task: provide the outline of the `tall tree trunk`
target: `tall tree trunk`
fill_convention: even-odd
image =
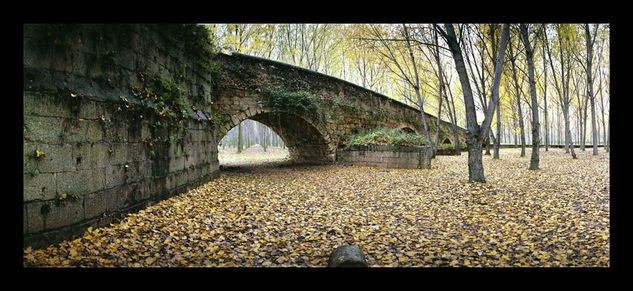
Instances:
[[[496,128],[497,133],[497,137],[496,140],[495,138],[493,159],[500,159],[499,154],[500,147],[501,131],[501,119],[500,102],[497,102],[496,106],[497,124],[497,130]]]
[[[582,136],[583,141],[583,145],[586,149],[587,145],[587,124],[588,124],[587,120],[588,114],[587,115],[588,109],[588,107],[587,109],[589,103],[588,100],[585,100],[585,106],[583,118],[584,119],[582,124],[583,126],[582,132],[583,138]]]
[[[543,46],[543,58],[544,80],[544,86],[543,93],[544,105],[545,135],[545,151],[548,151],[550,139],[549,138],[550,131],[549,130],[548,116],[547,95],[547,69],[546,62],[545,47]]]
[[[601,119],[602,128],[603,142],[605,149],[608,153],[608,150],[606,146],[606,139],[607,141],[606,134],[607,130],[605,124],[604,106],[604,102],[602,92],[602,70],[599,70],[599,78],[600,76],[599,83],[600,84],[599,91],[600,99]]]
[[[564,138],[563,138],[561,133],[564,131],[562,129],[563,127],[561,122],[562,118],[562,109],[558,108],[560,109],[559,115],[557,115],[557,144],[560,148],[565,149],[566,147],[565,143],[564,142]]]
[[[566,143],[568,146],[571,153],[573,159],[576,159],[576,154],[575,154],[573,138],[572,138],[570,125],[569,116],[569,110],[568,105],[566,109],[566,110],[563,111],[565,128],[565,135]]]
[[[565,150],[567,154],[571,151],[572,158],[576,159],[571,133],[569,117],[569,106],[571,102],[569,95],[569,84],[571,72],[570,53],[564,54],[563,40],[568,39],[560,33],[557,34],[560,46],[559,55],[560,57],[561,79],[559,83],[553,62],[552,54],[547,39],[547,33],[545,27],[543,29],[544,43],[553,73],[552,75],[559,99],[559,104],[564,116],[565,130],[564,134],[565,140]],[[565,62],[566,58],[568,62]]]
[[[521,152],[520,156],[523,157],[525,156],[525,152],[526,142],[524,125],[520,99],[520,95],[517,95],[517,105],[518,111],[520,132]]]
[[[515,85],[515,93],[516,95],[518,120],[520,129],[521,151],[520,157],[525,157],[525,147],[526,143],[525,138],[525,132],[522,112],[521,105],[521,86],[518,81],[515,61],[517,56],[513,54],[513,47],[511,42],[509,48],[510,59],[511,61],[512,74]]]
[[[584,151],[584,144],[581,140],[583,135],[582,133],[583,123],[582,113],[582,109],[581,105],[579,105],[578,116],[576,122],[577,120],[577,125],[576,129],[577,129],[576,141],[580,146],[581,151]],[[579,101],[579,104],[582,104],[582,101]]]
[[[485,49],[486,43],[482,41],[479,55],[481,62],[482,67],[480,71],[478,67],[475,62],[474,69],[471,65],[469,55],[467,50],[465,54],[465,59],[466,63],[472,74],[476,76],[473,80],[481,106],[484,112],[488,111],[488,106],[485,96],[486,92],[485,63]],[[485,146],[485,155],[490,155],[490,147],[489,136],[484,136],[483,142]],[[475,52],[472,41],[465,39],[461,41],[466,41],[470,48],[470,52],[472,56],[474,63],[476,58]],[[490,34],[494,35],[495,25],[490,25]],[[490,38],[494,43],[494,37]]]
[[[517,124],[516,112],[514,109],[512,112],[513,116],[512,123],[512,132],[513,138],[514,148],[517,148],[518,146],[518,137],[516,132]]]
[[[467,71],[463,59],[461,49],[458,44],[454,29],[452,24],[445,24],[446,34],[446,40],[454,60],[459,77],[462,89],[466,111],[467,130],[466,131],[466,141],[468,152],[469,182],[485,182],[484,167],[483,169],[481,144],[479,142],[480,132],[480,128],[477,122],[476,111]]]
[[[610,117],[609,120],[607,124],[607,134],[606,147],[606,151],[609,152],[610,150]]]
[[[499,54],[495,68],[495,72],[491,100],[487,113],[481,127],[477,124],[476,110],[467,72],[461,50],[452,24],[445,24],[446,33],[443,33],[445,37],[454,60],[462,88],[466,110],[466,119],[467,123],[466,140],[468,147],[469,182],[485,182],[484,169],[482,159],[482,151],[481,147],[484,137],[488,136],[488,131],[494,111],[490,111],[498,100],[498,90],[501,73],[502,63],[509,32],[509,24],[504,24]]]
[[[568,153],[570,152],[570,144],[571,132],[568,136],[567,131],[570,130],[569,119],[567,116],[569,112],[563,109],[562,108],[563,118],[563,136],[565,147],[565,152]]]
[[[490,138],[489,136],[485,139],[484,144],[485,142],[485,155],[491,155],[490,148],[491,144],[490,142]]]
[[[261,144],[263,148],[264,152],[266,152],[268,147],[268,136],[267,127],[260,127],[262,133],[260,135],[262,141]]]
[[[461,150],[459,137],[457,125],[457,119],[452,91],[449,89],[445,91],[444,97],[447,98],[450,96],[450,103],[448,98],[445,100],[448,108],[449,116],[451,121],[452,129],[454,140],[454,151],[455,155],[461,155]],[[444,84],[448,83],[444,74],[442,73]],[[445,92],[448,91],[448,94]]]
[[[243,149],[243,143],[242,132],[242,128],[241,121],[238,125],[238,140],[237,149],[237,153],[241,153]]]
[[[496,28],[494,24],[489,25],[490,29],[489,31],[492,50],[491,60],[494,62],[494,58],[496,54],[495,50],[496,50],[495,46],[496,46],[495,32]],[[486,143],[486,148],[485,155],[490,155],[491,139],[494,144],[495,141],[491,131],[490,135],[486,136],[485,145]],[[482,64],[482,70],[481,74],[482,78],[482,93],[485,92],[484,65],[485,67],[483,52],[481,56]],[[487,110],[485,102],[486,96],[482,94],[481,98],[482,98],[484,106],[484,110]],[[482,42],[482,48],[486,46],[485,42]],[[493,106],[493,104],[487,104],[487,106]]]
[[[532,107],[532,151],[529,169],[532,170],[537,170],[539,167],[539,128],[538,105],[536,93],[536,86],[534,72],[533,50],[529,41],[529,36],[527,24],[521,24],[520,29],[523,36],[523,42],[525,47],[528,66],[528,76]]]
[[[434,152],[436,152],[439,145],[439,136],[441,120],[441,111],[443,98],[442,97],[445,93],[443,78],[441,62],[439,50],[439,43],[436,29],[434,31],[435,53],[434,53],[436,61],[438,68],[439,94],[439,101],[437,118],[436,122],[435,143],[435,148]]]
[[[431,149],[432,157],[435,158],[435,152],[433,142],[431,139],[422,100],[420,93],[419,77],[416,63],[412,48],[410,42],[410,38],[407,25],[403,24],[403,29],[406,43],[414,73],[415,82],[411,81],[407,76],[407,82],[413,87],[416,94],[420,112],[421,117],[423,124],[426,139]],[[388,49],[395,64],[402,73],[406,75],[401,67],[397,61],[397,58],[392,54],[390,49],[385,40],[381,38],[381,41],[386,48]]]
[[[587,92],[591,105],[592,134],[593,151],[593,155],[598,155],[597,140],[598,135],[596,128],[595,98],[593,94],[593,82],[592,69],[593,47],[593,40],[589,28],[589,24],[585,24],[586,45],[587,49],[587,87]],[[596,25],[596,31],[597,29],[597,23]],[[595,34],[594,36],[595,40]]]
[[[586,135],[585,137],[586,129],[585,131],[586,125],[586,114],[582,113],[585,111],[586,108],[583,104],[583,108],[579,108],[578,121],[578,142],[580,146],[581,151],[585,151],[585,141]],[[586,99],[584,104],[587,104]]]

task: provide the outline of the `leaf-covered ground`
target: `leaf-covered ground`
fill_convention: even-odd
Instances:
[[[244,149],[242,153],[237,153],[236,148],[232,148],[228,147],[224,149],[220,148],[218,152],[218,158],[220,165],[231,167],[235,166],[256,165],[264,165],[268,163],[277,163],[289,161],[289,153],[287,149],[283,149],[276,147],[269,146],[265,152],[262,146],[256,144],[246,149]]]
[[[502,149],[500,161],[484,155],[487,184],[467,184],[467,156],[439,156],[432,161],[432,168],[423,170],[387,169],[351,166],[254,167],[225,172],[218,178],[196,189],[153,205],[108,227],[88,230],[81,238],[38,250],[24,249],[24,266],[107,266],[148,267],[203,266],[276,267],[280,266],[325,267],[330,253],[337,247],[346,244],[359,245],[371,267],[413,267],[468,266],[497,267],[536,266],[609,267],[609,155],[601,149],[599,156],[592,156],[590,151],[578,152],[578,160],[573,160],[560,149],[541,151],[541,171],[528,171],[529,157],[519,158],[519,149]]]

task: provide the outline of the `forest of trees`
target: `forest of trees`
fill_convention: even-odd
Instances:
[[[264,152],[269,146],[285,148],[285,145],[283,141],[273,130],[261,123],[256,121],[247,119],[243,121],[237,126],[233,128],[224,136],[219,145],[223,149],[233,149],[239,153],[253,145],[258,144],[263,147]]]
[[[435,268],[439,267],[506,268],[604,268],[603,274],[616,267],[612,218],[610,144],[610,60],[612,24],[562,23],[432,23],[428,24],[394,23],[390,24],[233,24],[113,25],[24,25],[23,156],[23,206],[16,223],[23,225],[22,268],[173,268],[323,268],[348,267]],[[354,83],[411,106],[402,122],[418,122],[415,133],[400,128],[370,128],[372,124],[402,124],[382,122],[390,113],[363,115],[369,110],[384,109],[373,105],[358,111],[342,111],[360,102],[347,103],[308,123],[331,121],[317,130],[296,123],[306,111],[293,111],[276,104],[291,104],[329,89],[325,86],[289,93],[296,75],[275,70],[272,80],[260,81],[262,91],[282,78],[287,86],[256,98],[264,108],[251,118],[269,123],[267,115],[282,112],[296,115],[269,127],[252,119],[236,121],[242,115],[219,107],[234,100],[217,100],[207,124],[188,118],[185,101],[206,101],[231,84],[221,81],[236,72],[246,77],[258,75],[228,68],[233,62],[212,63],[216,52],[237,52],[291,64]],[[366,145],[431,146],[403,156],[400,149],[388,148],[374,156],[345,146]],[[394,164],[348,162],[336,155],[339,149]],[[111,100],[129,84],[142,84],[145,96],[133,102],[124,96]],[[430,122],[426,113],[448,122],[441,135],[452,134],[454,144],[439,145],[439,122]],[[226,130],[220,127],[223,113],[234,126],[223,136],[210,137]],[[316,160],[323,156],[332,163],[306,166],[297,162]],[[340,120],[348,131],[330,132],[332,123]],[[359,114],[355,124],[339,118],[338,114]],[[139,73],[129,71],[127,64],[136,64]],[[403,162],[415,162],[415,167],[403,167]],[[175,76],[180,65],[184,71],[180,77]],[[431,168],[422,167],[431,157]],[[201,48],[205,54],[191,54]]]
[[[468,130],[469,166],[480,164],[481,152],[498,157],[499,144],[514,144],[522,147],[521,156],[526,156],[526,148],[543,147],[547,151],[551,145],[563,146],[572,158],[576,158],[574,146],[583,152],[588,146],[596,155],[600,144],[608,152],[610,136],[609,117],[610,41],[608,24],[556,24],[207,24],[224,52],[234,51],[285,62],[330,75],[352,82],[418,108]],[[437,136],[432,136],[422,113],[426,139],[432,145],[437,146]],[[470,180],[485,181],[480,170],[472,169]],[[538,151],[533,150],[531,169],[538,169]]]

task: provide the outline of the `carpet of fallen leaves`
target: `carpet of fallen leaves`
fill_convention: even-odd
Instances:
[[[23,250],[25,266],[60,266],[168,267],[197,266],[254,267],[325,267],[330,253],[338,246],[352,244],[360,247],[371,267],[428,267],[449,266],[488,267],[586,267],[609,267],[609,155],[602,150],[598,156],[592,156],[590,151],[577,151],[578,159],[574,160],[560,148],[541,152],[540,171],[528,171],[529,155],[520,159],[518,149],[502,149],[500,161],[484,155],[487,184],[467,183],[467,153],[460,156],[439,156],[433,160],[431,169],[417,170],[346,166],[247,167],[222,173],[221,177],[193,190],[160,202],[107,227],[89,230],[80,238],[36,250],[29,248]]]

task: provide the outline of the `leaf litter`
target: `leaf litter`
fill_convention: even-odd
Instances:
[[[330,253],[340,245],[359,245],[371,267],[609,267],[609,154],[603,152],[593,157],[590,152],[579,152],[577,161],[560,149],[541,151],[540,171],[528,171],[529,157],[520,158],[518,149],[502,149],[500,161],[483,156],[487,183],[467,183],[467,153],[457,156],[438,156],[432,162],[432,168],[420,170],[331,165],[317,166],[256,167],[243,171],[223,172],[221,176],[195,189],[159,202],[106,227],[87,230],[81,237],[39,249],[23,249],[24,266],[44,267],[325,267]]]

